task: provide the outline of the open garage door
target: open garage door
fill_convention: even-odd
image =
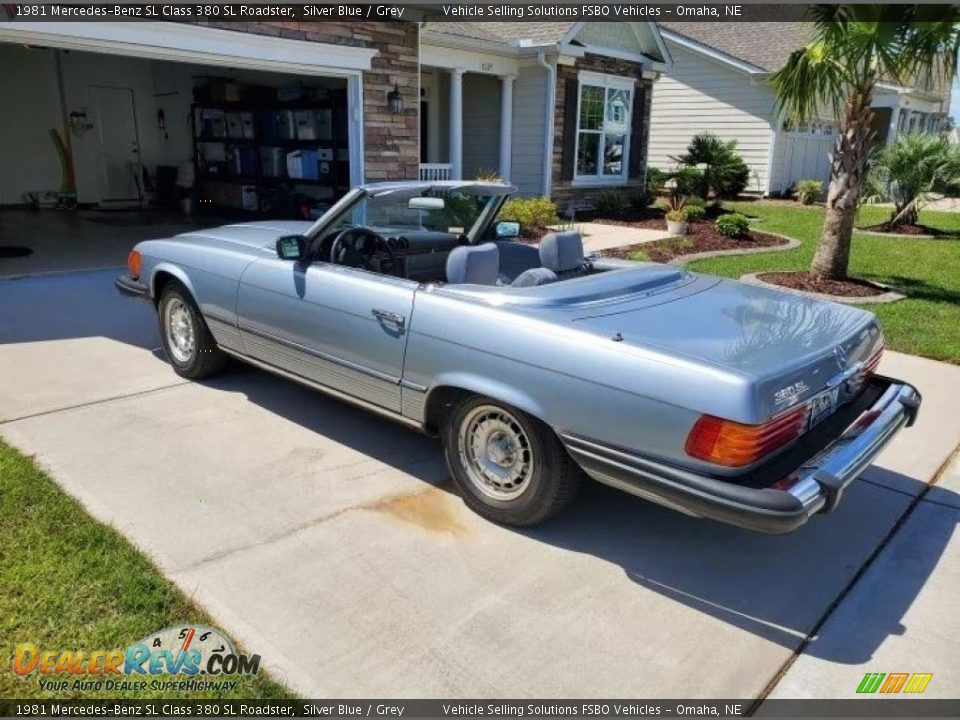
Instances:
[[[192,201],[194,210],[236,211],[249,216],[298,217],[316,215],[353,185],[363,183],[362,74],[377,51],[171,23],[24,23],[0,22],[0,58],[4,67],[18,69],[1,79],[11,128],[0,137],[1,153],[24,171],[0,177],[0,205],[13,205],[72,191],[81,205]]]

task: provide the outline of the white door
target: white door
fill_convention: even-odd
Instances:
[[[139,184],[141,175],[138,137],[135,113],[134,94],[132,88],[91,86],[90,93],[96,112],[96,125],[99,143],[97,163],[99,194],[101,201],[119,201],[140,200]]]

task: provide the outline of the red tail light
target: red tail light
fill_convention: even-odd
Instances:
[[[751,464],[799,436],[806,425],[808,409],[806,405],[800,405],[760,425],[747,425],[707,415],[701,416],[694,425],[685,444],[685,451],[692,456],[716,464],[732,467],[741,467]]]

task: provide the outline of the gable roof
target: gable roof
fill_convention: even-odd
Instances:
[[[718,52],[732,59],[746,63],[761,71],[770,72],[776,71],[785,64],[791,52],[806,45],[812,35],[812,29],[809,23],[797,22],[738,22],[734,23],[698,22],[660,22],[661,28],[671,34],[680,36]]]
[[[433,32],[508,45],[515,45],[525,41],[533,45],[549,45],[561,42],[577,23],[573,22],[498,22],[494,23],[476,22],[455,22],[437,21],[426,23],[425,28]]]

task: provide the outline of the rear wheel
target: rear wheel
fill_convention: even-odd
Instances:
[[[447,463],[467,505],[480,515],[498,523],[521,526],[535,525],[545,521],[565,508],[574,497],[579,484],[580,472],[550,428],[535,418],[513,407],[479,396],[470,396],[456,404],[447,416],[443,436]]]
[[[158,305],[158,313],[161,337],[166,355],[177,374],[188,379],[197,380],[210,376],[222,370],[228,358],[218,347],[195,302],[182,284],[171,280],[164,287]]]

